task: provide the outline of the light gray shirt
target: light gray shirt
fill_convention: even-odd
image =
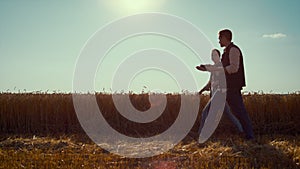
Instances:
[[[239,68],[240,58],[240,53],[239,49],[235,47],[231,47],[229,53],[229,57],[230,65],[226,66],[225,69],[229,74],[235,73],[237,72]],[[226,51],[226,48],[225,49]]]
[[[229,65],[225,67],[226,72],[230,74],[235,73],[237,72],[239,68],[240,58],[241,53],[240,53],[239,49],[235,47],[231,47],[229,53],[229,59],[230,63]],[[207,70],[211,72],[214,71],[220,71],[224,68],[222,66],[208,65],[210,64],[206,65],[205,65]],[[227,48],[223,49],[226,50],[226,49]]]

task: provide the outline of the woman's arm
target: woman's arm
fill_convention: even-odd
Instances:
[[[211,87],[211,78],[206,85],[199,91],[199,94],[201,94],[205,91],[210,91]]]

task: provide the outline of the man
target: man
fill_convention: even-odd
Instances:
[[[232,41],[232,33],[229,29],[224,29],[219,32],[219,43],[221,47],[225,47],[223,54],[221,59],[222,65],[221,69],[224,69],[226,79],[227,91],[226,100],[230,108],[242,124],[243,129],[246,135],[246,139],[249,140],[254,139],[254,135],[252,126],[251,121],[247,112],[244,105],[241,93],[242,88],[246,86],[245,79],[245,75],[243,61],[243,56],[241,51],[238,46],[235,45]],[[214,67],[208,65],[204,67],[210,72],[214,71],[218,71],[221,67]]]
[[[243,103],[241,92],[242,88],[246,86],[245,79],[245,75],[243,61],[243,56],[241,50],[232,42],[232,32],[227,29],[219,31],[219,43],[221,47],[225,47],[222,57],[221,61],[224,68],[225,75],[226,79],[227,91],[227,97],[226,99],[231,109],[236,115],[240,121],[244,130],[246,135],[246,139],[254,139],[254,135],[252,126],[251,121]]]

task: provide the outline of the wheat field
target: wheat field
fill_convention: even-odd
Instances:
[[[226,119],[222,120],[212,137],[202,146],[188,136],[180,143],[164,154],[145,159],[134,159],[126,158],[107,152],[94,144],[85,134],[80,125],[73,107],[72,94],[56,93],[51,94],[43,93],[0,93],[0,100],[0,168],[300,168],[300,139],[299,135],[300,125],[300,94],[296,93],[284,95],[275,94],[249,93],[243,95],[245,106],[251,118],[257,140],[251,142],[247,141],[235,130],[233,125]],[[136,123],[128,120],[119,114],[114,105],[111,94],[97,93],[96,98],[101,112],[110,125],[119,132],[134,137],[146,137],[156,135],[168,129],[177,117],[180,106],[180,94],[166,94],[167,98],[166,108],[161,116],[152,122],[145,124]],[[150,108],[149,93],[143,94],[120,94],[121,98],[129,96],[132,103],[137,110],[144,111]],[[197,131],[201,115],[201,111],[209,99],[208,95],[201,95],[198,115],[192,131]]]

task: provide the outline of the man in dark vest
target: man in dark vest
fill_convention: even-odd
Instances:
[[[246,135],[246,139],[251,140],[249,139],[254,139],[254,135],[252,126],[251,121],[244,105],[241,93],[242,88],[246,86],[245,79],[245,75],[243,61],[243,56],[241,50],[232,42],[232,32],[227,29],[219,31],[219,42],[221,47],[225,47],[224,51],[221,58],[222,66],[221,67],[217,67],[209,65],[203,65],[206,67],[198,70],[214,72],[215,71],[220,71],[224,70],[225,74],[226,82],[226,100],[231,110],[234,114],[239,120],[241,124]]]
[[[240,121],[244,130],[246,135],[246,139],[254,139],[254,135],[252,126],[251,121],[244,105],[241,93],[242,88],[246,86],[245,80],[245,76],[243,60],[243,56],[241,50],[232,42],[232,33],[229,29],[224,29],[219,32],[219,43],[221,47],[225,47],[221,60],[224,70],[226,79],[227,91],[226,99],[229,106],[234,113]]]

